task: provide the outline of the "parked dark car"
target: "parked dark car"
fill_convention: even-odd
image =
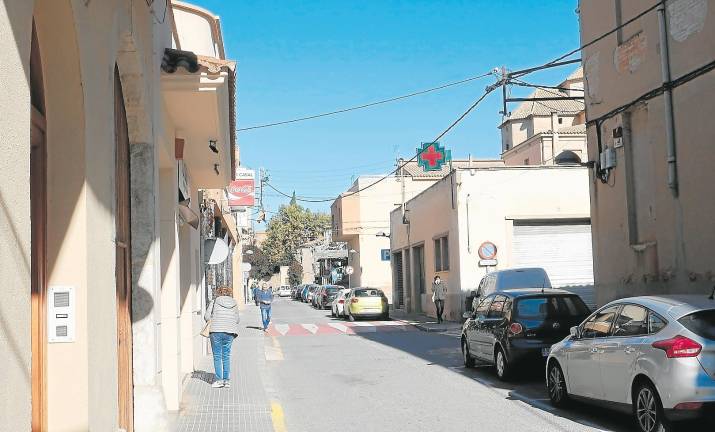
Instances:
[[[312,304],[312,300],[315,292],[319,287],[318,285],[312,284],[314,285],[309,285],[305,293],[305,302],[310,303]]]
[[[333,300],[335,299],[340,290],[344,288],[344,287],[336,285],[324,285],[321,289],[317,298],[316,303],[318,308],[323,309],[327,309],[331,308]]]
[[[301,298],[300,296],[305,284],[301,284],[296,286],[292,288],[291,294],[291,298],[294,300],[300,300]]]
[[[569,336],[569,328],[580,323],[591,313],[579,296],[563,290],[530,288],[528,289],[516,289],[492,293],[481,299],[476,309],[463,325],[461,343],[465,367],[473,367],[476,360],[493,364],[499,379],[507,380],[515,369],[517,364],[527,361],[545,362],[552,345]]]

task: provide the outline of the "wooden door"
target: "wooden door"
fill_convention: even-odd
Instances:
[[[32,355],[31,368],[31,392],[32,404],[31,431],[37,432],[46,430],[46,290],[46,247],[47,191],[46,124],[42,67],[37,37],[33,23],[30,67],[31,95],[31,114],[30,191],[31,219],[31,351]]]
[[[115,212],[116,234],[116,278],[118,349],[118,395],[119,427],[129,432],[133,431],[133,390],[132,367],[131,288],[132,284],[131,273],[131,249],[129,143],[126,113],[118,68],[115,67],[114,82],[115,139],[116,151],[115,168],[116,192]]]

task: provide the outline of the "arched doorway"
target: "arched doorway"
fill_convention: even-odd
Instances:
[[[44,84],[41,59],[35,26],[33,21],[30,63],[31,115],[30,189],[31,215],[31,331],[32,360],[31,369],[32,423],[31,428],[33,432],[46,430],[46,343],[46,287],[47,239],[46,235],[47,209],[47,183],[46,137],[47,133],[45,113]]]
[[[127,118],[119,69],[115,65],[114,76],[114,107],[115,129],[115,178],[116,198],[115,202],[116,256],[117,333],[118,343],[118,393],[119,427],[128,432],[133,431],[133,394],[132,361],[131,294],[132,290],[131,257],[130,160],[130,147]]]

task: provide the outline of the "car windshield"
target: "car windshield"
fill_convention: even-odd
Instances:
[[[326,292],[330,295],[336,294],[340,289],[340,287],[334,286],[328,286],[330,287],[326,287]]]
[[[356,297],[378,297],[382,296],[382,292],[380,290],[374,289],[358,289],[360,290],[355,290],[354,295]]]
[[[499,275],[498,282],[498,290],[504,290],[516,288],[549,288],[550,284],[544,272],[540,271],[508,271]]]
[[[516,304],[516,316],[523,319],[534,320],[556,319],[570,317],[575,317],[588,315],[589,309],[579,297],[575,296],[554,296],[534,297],[519,299]]]
[[[701,337],[715,341],[715,310],[705,310],[686,315],[677,321],[689,330]]]

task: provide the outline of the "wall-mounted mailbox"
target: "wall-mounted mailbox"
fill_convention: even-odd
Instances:
[[[76,311],[75,289],[71,286],[50,286],[48,294],[47,303],[48,312],[47,316],[48,326],[48,343],[66,343],[75,341]]]

